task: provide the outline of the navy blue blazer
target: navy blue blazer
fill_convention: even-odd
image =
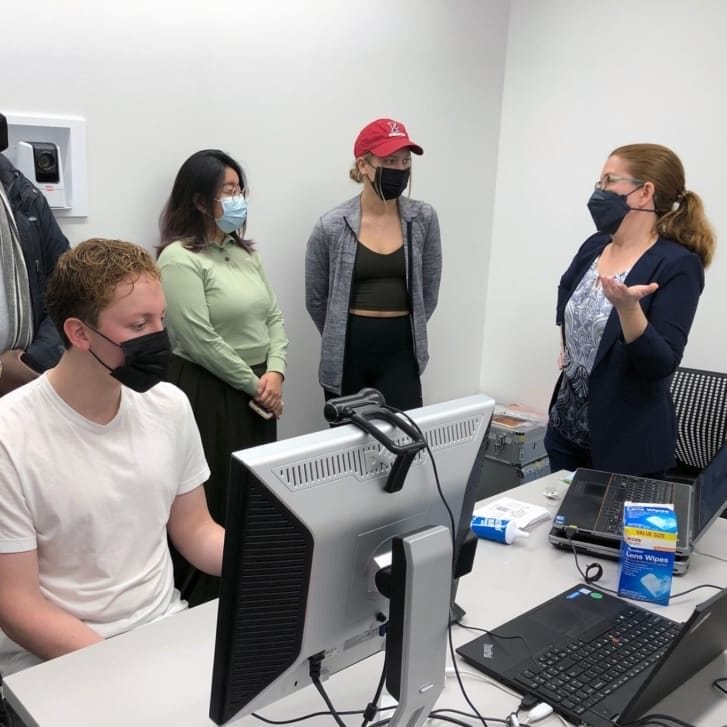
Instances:
[[[640,303],[648,321],[647,328],[640,337],[628,344],[624,341],[617,313],[614,309],[608,318],[589,378],[588,418],[591,437],[591,455],[594,468],[630,474],[642,474],[666,470],[675,465],[676,424],[674,407],[669,388],[673,372],[680,363],[704,284],[704,267],[699,256],[673,240],[661,238],[634,264],[624,283],[628,286],[655,282],[660,285],[656,292],[641,299]],[[566,303],[589,267],[612,238],[607,234],[597,233],[584,242],[561,279],[558,289],[556,324],[563,325]],[[560,385],[559,379],[551,401],[552,405]]]

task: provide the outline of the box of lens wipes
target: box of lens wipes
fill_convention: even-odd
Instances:
[[[669,504],[635,503],[627,501],[624,506],[624,515],[623,538],[620,555],[619,596],[667,605],[669,601],[678,531],[673,505]]]

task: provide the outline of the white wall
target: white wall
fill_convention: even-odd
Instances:
[[[249,234],[256,240],[284,311],[291,343],[283,436],[321,427],[322,398],[316,378],[319,338],[303,307],[303,260],[305,243],[317,215],[358,192],[348,178],[354,136],[365,123],[381,115],[400,118],[426,153],[414,166],[414,196],[432,202],[440,215],[445,247],[445,266],[440,306],[430,326],[432,363],[424,378],[425,398],[430,402],[475,392],[478,388],[508,10],[508,0],[374,0],[354,4],[337,0],[223,0],[207,5],[188,1],[35,0],[30,13],[25,0],[3,2],[0,60],[3,75],[0,107],[4,112],[81,115],[87,119],[89,214],[86,220],[61,222],[72,244],[92,236],[119,237],[153,247],[158,241],[157,219],[179,165],[191,152],[208,147],[224,148],[243,164],[251,184]]]
[[[609,151],[622,144],[645,141],[665,144],[677,152],[686,168],[687,188],[700,194],[717,233],[727,229],[727,207],[723,203],[726,160],[724,75],[727,59],[724,32],[727,25],[727,4],[716,0],[699,0],[687,3],[677,0],[613,0],[603,3],[574,0],[512,0],[509,29],[481,378],[481,387],[500,401],[519,401],[544,411],[557,375],[558,329],[554,326],[557,282],[581,242],[595,230],[585,205]],[[720,243],[715,261],[706,273],[706,283],[682,365],[720,370],[727,369],[727,342],[723,333],[727,263]]]

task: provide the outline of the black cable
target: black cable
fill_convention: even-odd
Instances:
[[[719,691],[725,695],[727,695],[727,689],[721,684],[727,682],[727,677],[717,678],[717,679],[713,680],[712,685],[715,689]]]
[[[257,713],[251,713],[251,716],[264,723],[272,725],[287,725],[294,724],[318,717],[327,716],[332,714],[328,711],[319,711],[289,719],[281,720],[276,720],[269,718],[267,718]],[[351,716],[363,714],[363,710],[355,710],[341,711],[337,713],[342,716]]]
[[[453,623],[465,629],[479,632],[501,640],[519,640],[523,642],[527,653],[524,658],[529,658],[535,666],[540,667],[540,664],[535,660],[535,655],[527,641],[523,636],[519,635],[506,636],[484,628],[467,625],[458,620]]]
[[[679,727],[696,727],[695,725],[691,724],[672,716],[663,714],[653,713],[655,714],[648,714],[634,721],[623,724],[623,727],[646,727],[649,725],[661,725],[664,727],[670,727],[675,724]]]
[[[487,722],[475,706],[469,697],[462,681],[457,662],[453,643],[451,621],[448,626],[448,642],[450,653],[455,675],[461,692],[468,705],[482,724],[483,727],[487,727]]]
[[[331,716],[331,711],[320,711],[318,712],[310,713],[293,718],[282,720],[276,720],[264,717],[257,713],[251,713],[251,716],[260,721],[272,725],[285,725],[294,724],[318,717],[327,716]],[[339,711],[337,715],[344,716],[349,716],[362,715],[365,710],[358,709],[352,710]],[[382,712],[396,709],[395,705],[386,707],[379,707],[377,711]]]
[[[342,721],[329,698],[320,680],[321,665],[324,657],[323,651],[309,658],[309,670],[311,679],[313,684],[316,688],[323,699],[331,714],[335,722],[341,727],[346,727],[344,722]]]
[[[575,531],[570,534],[568,527],[566,530],[566,537],[571,547],[575,560],[576,568],[586,584],[591,585],[600,579],[603,573],[601,565],[597,563],[592,563],[587,566],[584,574],[580,566],[576,549],[572,539]],[[677,598],[703,588],[709,588],[721,591],[723,587],[712,584],[702,584],[677,593],[670,594],[670,599]],[[618,591],[599,585],[599,589],[613,594],[618,595]],[[595,569],[595,575],[588,576],[588,573],[591,568]]]
[[[321,711],[283,720],[275,720],[264,717],[257,713],[252,713],[251,716],[264,723],[272,725],[287,725],[294,724],[318,717],[331,716],[332,713],[328,711]],[[476,719],[475,715],[458,710],[449,708],[441,708],[430,712],[429,718],[436,719],[470,727],[471,725],[442,715],[442,713],[448,713],[455,714],[472,719]],[[337,712],[339,715],[346,716],[362,715],[364,710],[349,710]],[[389,723],[391,719],[384,719],[370,725],[370,727],[381,727]],[[504,724],[507,722],[501,719],[488,717],[487,721]],[[379,708],[377,711],[384,711],[396,709],[395,706]]]
[[[367,706],[363,713],[363,718],[362,727],[367,727],[379,710],[378,703],[382,693],[386,678],[387,660],[387,652],[385,649],[384,656],[384,662],[378,685],[373,698]]]
[[[578,558],[578,554],[573,539],[577,529],[571,526],[566,528],[565,533],[573,553],[576,567],[584,582],[589,585],[596,583],[603,576],[603,569],[601,565],[597,563],[591,563],[586,566],[586,571],[584,572],[581,567]],[[618,591],[601,586],[598,587],[602,590],[617,595]]]
[[[454,714],[471,719],[476,719],[475,715],[460,710],[449,708],[440,708],[432,711],[429,715],[430,718],[441,719],[440,713],[449,713]],[[503,724],[507,721],[499,718],[487,717],[485,719],[491,722]],[[470,727],[469,723],[467,727]]]
[[[341,727],[345,727],[345,723],[341,719],[331,702],[319,678],[314,678],[312,682],[325,702],[329,709],[331,715],[336,723]]]
[[[461,727],[471,727],[471,723],[461,721],[456,719],[452,717],[448,717],[438,714],[433,717],[434,713],[429,713],[428,718],[451,723],[458,725]]]
[[[537,666],[539,665],[532,650],[525,637],[518,635],[514,635],[508,636],[499,634],[494,631],[464,624],[460,621],[455,621],[456,624],[462,628],[479,632],[501,640],[519,640],[523,642],[527,653],[527,657]]]
[[[447,512],[451,528],[450,532],[453,550],[452,571],[454,574],[456,553],[456,527],[453,514],[442,490],[435,459],[427,439],[419,426],[407,413],[389,405],[384,405],[385,409],[403,417],[420,435],[430,459],[438,494]],[[451,621],[448,626],[448,644],[455,675],[461,692],[466,702],[483,726],[487,727],[487,722],[472,702],[468,695],[460,675],[455,653],[452,636]],[[375,723],[370,727],[376,727],[380,723]],[[523,638],[521,637],[500,637],[504,638]],[[506,723],[502,720],[492,720],[498,721]]]
[[[384,408],[395,414],[402,416],[419,434],[425,445],[425,448],[429,456],[434,476],[438,494],[447,512],[451,527],[451,537],[453,549],[453,569],[454,567],[454,559],[456,556],[456,529],[453,514],[441,488],[436,462],[426,437],[418,425],[407,413],[389,405],[384,405]]]
[[[598,581],[603,576],[603,570],[601,565],[597,563],[592,563],[587,566],[584,574],[579,563],[577,551],[573,539],[577,529],[570,527],[565,530],[566,537],[571,547],[574,557],[577,570],[586,584],[591,585]],[[709,588],[721,591],[723,587],[712,584],[702,584],[677,593],[670,594],[670,599],[677,598],[703,588]],[[618,595],[618,591],[598,585],[600,589],[607,592]],[[594,575],[589,575],[589,569],[594,569]]]
[[[719,591],[723,590],[723,587],[711,584],[702,584],[680,592],[675,594],[671,594],[670,598],[676,598],[687,594],[700,589],[705,588],[710,588],[715,589]]]
[[[401,416],[408,421],[411,425],[420,435],[430,459],[438,494],[447,512],[451,527],[450,533],[452,544],[452,573],[454,573],[456,553],[456,528],[453,513],[442,491],[435,459],[426,437],[419,426],[407,413],[385,404],[386,409]],[[482,724],[486,727],[487,723],[472,702],[467,693],[459,673],[452,637],[451,622],[448,622],[447,634],[451,659],[460,690],[465,700]]]
[[[527,650],[531,651],[530,647],[526,639],[520,635],[516,635],[508,636],[499,634],[494,631],[465,624],[460,621],[455,621],[454,623],[462,628],[483,633],[492,637],[504,640],[521,640],[524,644]]]
[[[475,719],[475,715],[454,709],[440,708],[429,713],[428,718],[451,723],[465,727],[471,727],[471,723],[462,721],[451,717],[445,716],[444,713],[450,713],[459,715],[471,719]],[[387,719],[372,724],[371,727],[382,727],[389,724],[391,720]],[[487,717],[489,721],[503,724],[507,724],[506,720]]]

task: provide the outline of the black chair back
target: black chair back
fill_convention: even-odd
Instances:
[[[704,469],[727,438],[727,374],[718,372],[680,367],[676,369],[671,384],[671,392],[676,411],[678,434],[676,450],[676,457],[678,464],[696,470]]]

